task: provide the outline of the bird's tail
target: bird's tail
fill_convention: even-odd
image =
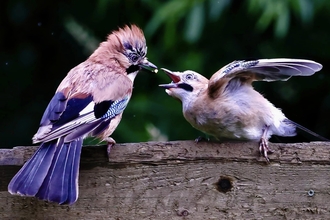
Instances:
[[[298,130],[299,131],[301,131],[312,136],[318,140],[323,141],[330,141],[330,140],[310,130],[295,122],[288,119],[285,119],[285,121],[286,123],[294,125]]]
[[[72,204],[78,199],[78,182],[79,166],[82,143],[82,139],[79,138],[67,143],[64,143],[62,138],[48,142],[42,144],[29,161],[28,160],[11,181],[8,186],[8,190],[11,194],[15,194],[27,196],[34,196],[40,199],[59,203],[60,204]]]

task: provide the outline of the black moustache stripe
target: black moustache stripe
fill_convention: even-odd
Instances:
[[[140,67],[137,65],[131,65],[130,67],[126,69],[127,74],[138,71],[139,69],[140,71]]]
[[[184,83],[180,83],[179,85],[178,83],[178,87],[190,92],[194,91],[193,90],[193,87],[188,84]]]

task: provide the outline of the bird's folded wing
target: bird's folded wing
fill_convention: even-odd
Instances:
[[[247,61],[235,61],[225,66],[215,73],[211,78],[209,83],[214,83],[224,78],[233,78],[240,77],[250,79],[254,81],[258,80],[265,81],[288,80],[291,76],[309,76],[322,69],[322,65],[316,62],[310,60],[298,59],[294,59],[278,58],[276,59],[263,59]]]
[[[70,85],[79,85],[74,88],[64,88],[57,91],[47,107],[42,118],[39,129],[33,138],[33,142],[35,143],[53,140],[65,136],[65,141],[77,137],[85,135],[91,132],[99,126],[105,127],[108,121],[110,122],[112,118],[121,113],[127,105],[131,95],[132,89],[132,82],[126,75],[106,72],[103,74],[99,72],[89,84],[88,86],[85,79],[85,85],[75,81],[74,83],[66,83]],[[60,91],[76,91],[74,92],[62,92]],[[94,88],[89,91],[85,88]],[[98,132],[103,129],[97,128]],[[64,96],[68,93],[68,97]]]
[[[67,142],[83,136],[89,133],[94,131],[96,129],[101,130],[103,129],[98,127],[109,124],[111,120],[116,116],[123,112],[127,105],[129,101],[130,96],[126,96],[121,99],[113,101],[108,105],[107,109],[104,109],[104,113],[101,115],[96,115],[95,112],[97,111],[99,104],[95,104],[92,102],[86,108],[93,109],[89,111],[68,122],[57,127],[55,126],[53,127],[54,129],[50,131],[47,135],[37,141],[42,142],[49,141],[65,136],[64,141]]]

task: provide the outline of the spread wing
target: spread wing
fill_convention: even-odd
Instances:
[[[232,79],[239,79],[238,82],[245,83],[251,83],[254,81],[275,81],[279,80],[283,81],[287,80],[293,76],[309,76],[322,69],[322,65],[316,62],[310,60],[298,59],[293,59],[279,58],[277,59],[263,59],[247,61],[235,61],[225,66],[215,73],[211,78],[209,82],[209,90],[213,93],[217,93],[218,90],[223,90]]]
[[[97,135],[106,129],[112,119],[123,112],[127,105],[131,96],[133,86],[132,82],[125,74],[117,73],[103,67],[95,70],[99,66],[95,65],[92,71],[87,68],[83,69],[79,68],[73,69],[61,83],[56,93],[51,100],[46,109],[41,120],[39,129],[32,139],[34,143],[49,141],[56,139],[60,137],[64,137],[64,141],[70,141],[88,134]],[[72,77],[80,74],[82,77]]]

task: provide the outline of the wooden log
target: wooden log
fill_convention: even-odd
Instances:
[[[276,151],[270,157],[271,163],[267,164],[264,158],[259,156],[257,143],[224,143],[202,142],[197,144],[192,141],[176,141],[174,142],[154,142],[123,144],[117,144],[112,150],[110,158],[107,158],[105,146],[89,146],[83,148],[80,169],[79,187],[80,193],[78,201],[72,205],[59,205],[31,198],[10,195],[7,191],[7,186],[10,180],[27,159],[33,154],[37,147],[16,147],[12,149],[0,149],[0,219],[168,219],[326,219],[330,218],[330,143],[322,142],[287,144],[270,144],[271,148]]]

